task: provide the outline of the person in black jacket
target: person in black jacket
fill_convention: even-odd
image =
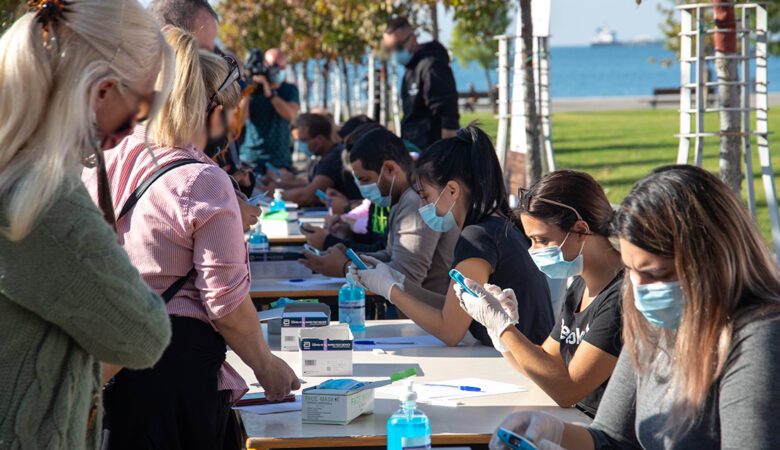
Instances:
[[[403,119],[401,123],[401,137],[423,150],[439,139],[453,137],[459,127],[458,96],[453,73],[449,65],[450,61],[447,51],[441,43],[435,41],[419,44],[410,23],[404,18],[394,18],[389,21],[383,36],[383,45],[393,56],[398,64],[405,66],[401,95],[403,110]]]

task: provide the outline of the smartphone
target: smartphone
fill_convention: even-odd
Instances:
[[[479,295],[475,293],[470,289],[469,289],[465,283],[465,278],[457,269],[453,269],[449,271],[449,276],[463,288],[467,292],[475,297],[479,297]]]
[[[498,428],[497,435],[500,440],[514,450],[537,450],[537,447],[533,444],[527,439],[503,428]]]
[[[262,193],[252,197],[247,200],[248,203],[254,206],[257,206],[260,201],[261,200],[265,197],[268,192],[269,191],[266,191]]]
[[[304,227],[304,223],[300,221],[299,220],[298,225],[300,230],[305,233],[312,234],[316,232],[312,230],[310,230]]]
[[[326,193],[319,189],[316,190],[316,195],[324,201],[327,201],[327,197]]]
[[[295,400],[295,394],[289,394],[280,401],[268,401],[264,392],[257,393],[247,394],[236,402],[236,406],[245,406],[277,403],[294,402]]]
[[[304,244],[303,246],[304,250],[305,250],[314,254],[318,256],[322,256],[322,252],[319,250],[313,247],[312,247],[308,244]]]
[[[359,257],[352,249],[347,249],[346,254],[355,264],[360,270],[366,270],[369,268],[368,267]]]

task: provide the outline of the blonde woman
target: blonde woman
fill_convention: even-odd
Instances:
[[[614,224],[627,274],[623,299],[623,349],[591,427],[563,423],[541,412],[516,413],[500,426],[528,437],[544,447],[551,443],[574,449],[611,448],[742,448],[761,449],[780,448],[780,418],[775,412],[780,396],[776,380],[780,353],[780,270],[739,198],[722,181],[702,169],[691,166],[670,166],[661,168],[636,184],[619,209]],[[495,435],[490,448],[503,448]]]
[[[279,399],[300,386],[296,375],[284,362],[273,356],[265,342],[249,292],[250,283],[248,261],[237,200],[229,176],[208,158],[225,145],[226,113],[235,108],[240,98],[237,67],[209,51],[200,51],[193,36],[178,28],[168,28],[164,34],[176,53],[176,82],[151,131],[153,158],[144,145],[145,128],[142,124],[116,148],[105,154],[111,189],[117,193],[113,206],[121,212],[117,222],[121,243],[147,283],[166,300],[173,331],[172,342],[161,359],[150,371],[121,370],[104,392],[106,449],[132,448],[203,449],[223,448],[231,404],[247,391],[244,381],[225,361],[226,343],[251,368],[270,399]],[[136,189],[168,168],[141,196]],[[95,195],[94,173],[84,174],[85,182]]]
[[[113,211],[99,212],[78,177],[83,162],[94,163],[96,154],[122,139],[133,127],[137,118],[143,118],[155,110],[155,83],[159,78],[157,102],[165,100],[172,78],[172,53],[151,16],[134,0],[75,0],[66,3],[61,1],[39,1],[0,38],[0,297],[0,448],[98,448],[101,425],[100,409],[100,361],[140,369],[156,363],[170,339],[170,328],[161,299],[148,288],[117,243],[117,236],[103,218],[113,217]]]

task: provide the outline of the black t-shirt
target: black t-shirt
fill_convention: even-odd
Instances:
[[[334,184],[333,188],[345,195],[348,199],[353,200],[362,199],[360,192],[356,185],[352,176],[345,169],[343,164],[341,155],[344,148],[342,144],[337,144],[324,155],[319,162],[310,177],[310,182],[316,175],[323,175],[333,180]]]
[[[561,356],[567,366],[573,357],[579,345],[583,340],[605,352],[618,357],[622,347],[621,334],[622,327],[621,308],[621,294],[623,275],[622,270],[596,297],[583,311],[579,311],[586,285],[582,277],[576,277],[568,289],[554,328],[549,336],[560,343],[560,350]],[[596,413],[599,404],[609,379],[578,403],[577,407],[593,417]]]
[[[488,262],[493,270],[487,281],[504,289],[510,288],[514,290],[518,302],[519,322],[516,326],[533,344],[541,344],[546,338],[553,325],[553,315],[548,284],[545,275],[540,272],[528,253],[530,242],[519,228],[503,217],[491,216],[481,222],[464,228],[455,246],[453,268],[462,261],[471,258],[479,258]],[[475,338],[485,345],[493,346],[486,329],[476,321],[472,321],[469,330]]]

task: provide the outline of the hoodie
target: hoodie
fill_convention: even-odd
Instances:
[[[402,86],[403,119],[401,123],[402,138],[411,142],[422,150],[441,138],[441,129],[459,129],[458,96],[448,53],[442,44],[437,41],[432,41],[421,45],[406,66]]]

